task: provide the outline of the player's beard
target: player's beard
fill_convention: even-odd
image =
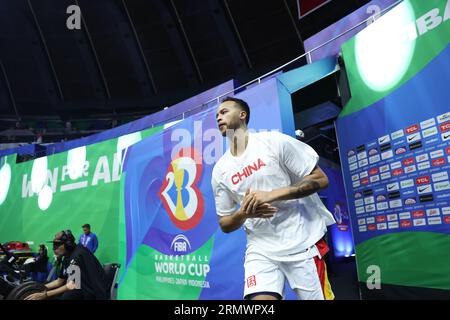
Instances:
[[[221,130],[221,132],[222,136],[231,139],[235,136],[236,132],[240,130],[245,130],[245,128],[243,128],[239,119],[236,120],[234,119],[229,122],[225,124],[225,128]]]

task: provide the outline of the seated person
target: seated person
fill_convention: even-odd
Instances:
[[[52,242],[55,255],[61,259],[61,267],[58,271],[58,279],[45,285],[47,290],[37,293],[32,294],[25,299],[28,300],[38,300],[53,299],[57,297],[63,300],[105,300],[109,299],[109,290],[105,273],[102,266],[95,256],[90,251],[80,244],[76,245],[74,236],[69,229],[56,234]]]
[[[36,272],[47,273],[47,267],[49,258],[48,257],[46,245],[42,244],[39,247],[39,252],[36,257],[35,257],[33,262],[26,264],[23,265],[23,269],[24,269],[29,272]]]
[[[26,260],[24,264],[20,268],[20,269],[32,274],[32,279],[39,282],[45,282],[48,272],[48,262],[49,260],[46,247],[43,243],[39,247],[39,253],[33,258]]]
[[[48,261],[49,260],[46,246],[42,243],[39,248],[39,252],[38,255],[35,259],[34,267],[33,267],[32,271],[36,272],[47,273]]]

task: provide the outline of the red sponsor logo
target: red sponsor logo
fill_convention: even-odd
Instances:
[[[368,230],[372,230],[370,231],[376,230],[376,225],[374,224],[369,224],[368,226]]]
[[[378,173],[379,171],[379,169],[378,168],[374,168],[370,170],[369,171],[369,175],[374,175]]]
[[[403,228],[410,227],[412,226],[412,224],[410,220],[405,220],[400,222],[400,226]]]
[[[450,147],[447,147],[446,150],[446,154],[450,154]]]
[[[432,160],[432,166],[440,166],[445,164],[446,162],[445,158],[440,158]]]
[[[416,184],[418,185],[429,184],[430,182],[430,177],[428,176],[424,176],[416,178]]]
[[[364,184],[365,185],[369,183],[369,179],[368,178],[365,178],[361,179],[361,184]]]
[[[404,166],[408,166],[414,164],[414,158],[407,158],[409,159],[405,159],[404,158],[403,163]]]
[[[417,132],[419,130],[419,126],[416,124],[411,126],[410,126],[405,129],[406,134],[409,134]]]
[[[444,219],[444,223],[449,224],[450,224],[450,216],[445,216]]]
[[[263,167],[267,165],[260,159],[256,160],[252,165],[247,165],[247,166],[243,168],[242,173],[238,172],[231,177],[231,182],[232,180],[233,185],[235,185],[247,178],[255,172],[260,170],[262,166]]]
[[[377,223],[384,222],[386,221],[386,217],[384,216],[376,216],[376,219]]]
[[[425,216],[425,212],[423,210],[419,210],[417,211],[413,211],[412,214],[413,218],[423,218]]]
[[[250,276],[247,279],[247,287],[257,286],[256,285],[256,276],[254,275]]]
[[[450,130],[450,121],[445,123],[444,123],[440,125],[440,131],[442,132],[446,132]]]
[[[398,176],[403,174],[403,169],[401,168],[399,168],[392,171],[392,176]]]

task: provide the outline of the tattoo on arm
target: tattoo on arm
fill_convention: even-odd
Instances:
[[[308,196],[320,190],[320,186],[319,182],[313,180],[307,179],[303,179],[293,185],[295,189],[295,194],[296,198],[300,198]]]

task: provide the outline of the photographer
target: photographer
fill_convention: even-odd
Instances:
[[[35,293],[27,297],[26,300],[38,300],[53,299],[57,297],[63,300],[105,300],[109,298],[106,277],[105,273],[100,263],[97,259],[90,251],[80,244],[76,245],[74,236],[69,229],[56,234],[52,242],[55,255],[62,258],[62,264],[58,271],[58,279],[45,285],[47,289],[43,292]]]

